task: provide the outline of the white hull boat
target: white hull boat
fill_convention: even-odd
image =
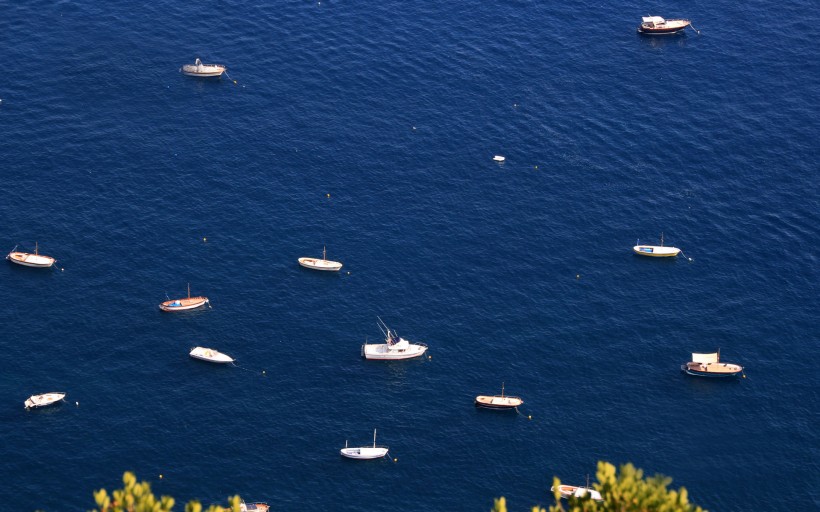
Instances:
[[[188,283],[188,298],[172,299],[163,302],[158,306],[162,311],[173,312],[189,310],[201,307],[209,303],[209,299],[203,296],[191,297],[190,292],[190,286]]]
[[[67,393],[59,392],[52,392],[38,395],[33,395],[27,399],[24,403],[26,409],[44,407],[58,403],[64,399]]]
[[[39,254],[37,242],[35,245],[35,253],[30,253],[15,251],[14,249],[7,255],[6,259],[16,264],[29,267],[42,268],[47,268],[52,266],[56,260],[49,256]]]
[[[214,349],[202,347],[194,347],[189,353],[190,357],[204,361],[221,364],[233,363],[235,360],[229,356]]]
[[[594,490],[590,487],[576,486],[564,485],[560,485],[558,489],[559,492],[563,498],[577,497],[581,498],[588,494],[589,494],[591,499],[595,501],[604,501],[599,491]],[[550,490],[554,492],[554,487]]]
[[[182,66],[180,70],[185,76],[204,77],[218,77],[226,71],[226,67],[224,65],[214,64],[203,64],[199,58],[197,58],[194,64],[187,64]]]
[[[377,344],[363,343],[361,353],[364,358],[370,360],[400,360],[418,357],[424,354],[428,348],[426,344],[422,343],[411,343],[407,340],[398,336],[395,332],[391,331],[379,318],[380,323],[379,327],[385,335],[385,343]]]
[[[502,382],[502,390],[501,395],[484,396],[480,395],[476,397],[475,402],[476,407],[489,409],[502,410],[507,410],[514,409],[523,404],[523,400],[518,397],[504,395],[504,386]]]
[[[633,252],[639,255],[653,257],[675,257],[681,252],[680,248],[664,246],[663,243],[663,234],[661,234],[661,243],[659,246],[651,245],[644,245],[638,244],[633,247]]]
[[[240,512],[269,512],[270,506],[266,503],[261,502],[245,503],[243,500],[240,504]]]
[[[376,445],[376,429],[374,429],[373,447],[348,447],[346,442],[346,447],[340,450],[341,455],[347,458],[363,460],[381,458],[386,456],[388,452],[388,447],[380,447]]]
[[[343,265],[342,263],[326,259],[326,248],[323,248],[323,255],[322,259],[307,257],[302,257],[298,258],[298,263],[303,267],[315,270],[336,272],[340,270]]]

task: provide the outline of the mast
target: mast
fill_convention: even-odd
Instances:
[[[376,429],[374,429],[374,433],[373,448],[376,448]]]
[[[188,298],[190,299],[191,296],[190,291],[190,283],[188,283]]]
[[[326,246],[323,246],[323,260],[326,261]]]
[[[35,245],[35,255],[38,255],[38,243],[36,240]]]
[[[502,391],[501,396],[503,399],[504,395],[504,382],[502,382]]]
[[[661,234],[661,245],[662,247],[664,246],[664,242],[663,231]]]

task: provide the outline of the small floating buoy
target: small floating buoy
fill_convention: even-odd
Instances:
[[[64,268],[61,268],[61,272],[64,272]]]
[[[329,194],[328,192],[326,195],[327,198],[330,198],[331,196],[330,192]]]
[[[163,479],[163,475],[161,473],[159,476],[160,479]]]
[[[264,371],[263,369],[262,374],[265,375],[266,373],[265,369]]]
[[[203,242],[207,242],[207,237],[203,237]]]
[[[350,275],[350,271],[347,271],[347,275]]]
[[[412,130],[416,130],[416,127],[414,126],[412,126]]]
[[[79,402],[77,400],[75,403],[76,406],[79,406]]]
[[[533,168],[538,169],[538,165],[534,165],[536,166]]]
[[[532,418],[532,416],[530,415],[528,415],[528,419],[531,420]]]
[[[397,462],[397,458],[393,458],[395,459],[392,461]]]
[[[503,162],[505,161],[505,157],[500,155],[495,155],[493,158],[494,161],[499,162]]]
[[[580,279],[580,274],[576,274],[576,279]]]

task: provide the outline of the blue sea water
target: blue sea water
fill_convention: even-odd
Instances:
[[[820,508],[818,293],[820,89],[820,11],[807,0],[557,4],[544,2],[170,2],[33,1],[4,3],[0,20],[4,79],[0,85],[1,242],[57,257],[55,271],[1,265],[3,353],[0,383],[0,501],[6,510],[87,510],[94,506],[92,490],[117,487],[125,469],[151,481],[155,492],[217,504],[234,494],[274,504],[275,510],[487,510],[503,494],[513,511],[550,503],[553,474],[568,483],[583,482],[598,460],[634,464],[686,487],[693,502],[714,511],[794,511]],[[360,343],[379,338],[377,315],[406,338],[430,345],[430,359],[382,364],[360,359]],[[724,359],[746,365],[746,378],[731,382],[702,381],[679,374],[690,352],[719,349]],[[673,38],[641,38],[634,31],[641,15],[688,17],[701,32]],[[368,443],[375,427],[396,460],[355,463],[338,457],[344,442]],[[486,413],[472,407],[474,395],[499,392],[501,384],[526,400],[520,415]],[[158,302],[185,294],[189,281],[193,293],[210,296],[213,308],[177,315],[160,313]],[[686,255],[667,262],[632,256],[634,240],[655,241],[661,234]],[[182,77],[177,69],[195,58],[228,65],[229,77],[205,81]],[[194,345],[212,346],[237,358],[239,368],[209,366],[186,355]],[[338,276],[300,269],[295,259],[322,252],[346,265]],[[54,409],[23,411],[26,396],[57,389],[69,392],[66,403]]]

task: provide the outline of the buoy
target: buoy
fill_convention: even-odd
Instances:
[[[331,196],[330,192],[329,194],[328,192],[326,195],[327,198],[330,198]]]
[[[163,475],[161,473],[159,476],[160,479],[163,479]]]
[[[531,420],[532,418],[532,416],[530,415],[528,415],[528,419]]]
[[[76,406],[79,406],[79,402],[77,400],[75,403]]]
[[[416,130],[416,127],[414,126],[411,127],[413,128],[411,129]]]
[[[347,271],[347,275],[350,275],[350,273],[351,272]]]
[[[576,279],[580,279],[580,274],[576,274]]]
[[[232,82],[235,84],[238,82],[235,80]]]
[[[428,355],[428,360],[431,360],[432,358],[432,356],[430,355]]]
[[[266,372],[264,369],[262,372],[263,375],[267,373]]]
[[[397,458],[394,458],[394,462],[397,462]]]
[[[505,157],[500,155],[495,155],[493,158],[494,161],[499,162],[503,162],[505,161]]]
[[[203,237],[203,242],[207,242],[207,238],[205,237]]]

